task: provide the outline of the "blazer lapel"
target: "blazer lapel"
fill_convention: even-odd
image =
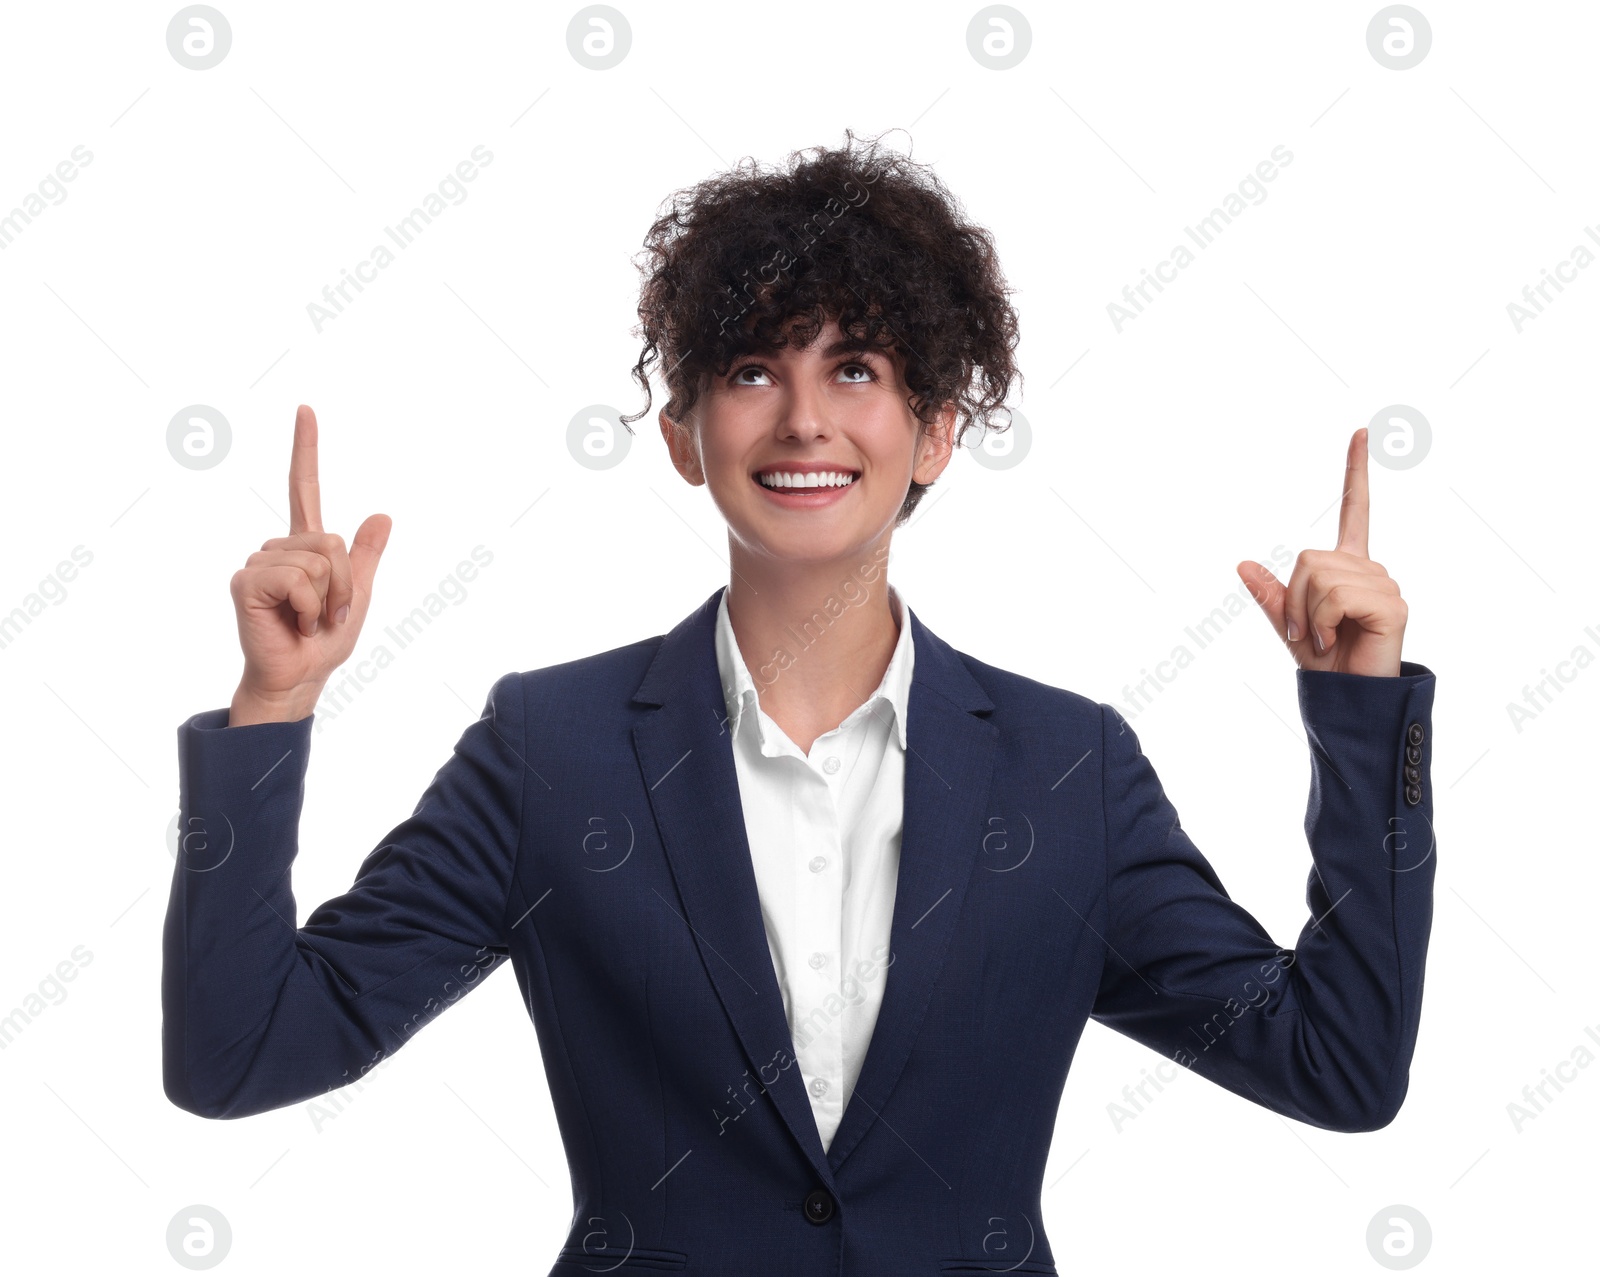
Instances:
[[[906,1062],[944,959],[981,843],[984,807],[990,791],[998,730],[976,714],[994,708],[959,656],[912,614],[914,661],[908,708],[902,844],[884,995],[863,1068],[826,1154],[797,1065],[782,1067],[767,1092],[825,1186],[888,1101]],[[675,883],[708,973],[760,1082],[795,1052],[769,950],[746,832],[713,637],[721,587],[664,638],[633,699],[661,707],[633,729],[636,752]]]
[[[828,1163],[836,1171],[886,1106],[910,1053],[946,953],[979,852],[999,733],[995,725],[976,715],[994,707],[955,651],[922,624],[913,610],[913,680],[909,691],[902,838],[884,996],[863,1066],[828,1151]]]
[[[661,707],[640,721],[633,731],[636,752],[673,877],[704,964],[747,1056],[752,1077],[766,1087],[778,1111],[826,1187],[833,1191],[834,1183],[799,1070],[765,932],[743,814],[713,639],[720,589],[665,637],[633,699]],[[740,1077],[725,1081],[741,1091]],[[776,1081],[766,1084],[774,1068],[779,1069]]]

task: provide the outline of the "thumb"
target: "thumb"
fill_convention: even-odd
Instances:
[[[1276,632],[1281,641],[1287,642],[1285,610],[1286,588],[1268,568],[1256,562],[1246,560],[1236,564],[1236,571]]]
[[[392,530],[392,520],[386,514],[373,514],[361,524],[349,549],[349,555],[356,599],[352,611],[357,617],[364,616],[370,600],[377,567]]]

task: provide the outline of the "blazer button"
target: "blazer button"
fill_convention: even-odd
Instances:
[[[809,1222],[820,1225],[828,1221],[834,1215],[834,1201],[825,1190],[817,1189],[808,1194],[804,1201],[804,1215]]]
[[[1406,754],[1407,762],[1412,765],[1420,765],[1422,754],[1420,745],[1408,745],[1406,748]]]
[[[1417,722],[1413,722],[1408,726],[1407,733],[1407,739],[1410,745],[1420,746],[1424,739],[1424,730],[1421,724]]]
[[[1406,800],[1409,805],[1418,805],[1421,800],[1421,788],[1416,784],[1407,784],[1405,791],[1405,796]]]
[[[1410,784],[1415,785],[1420,783],[1420,768],[1414,765],[1408,764],[1404,770],[1405,779]]]

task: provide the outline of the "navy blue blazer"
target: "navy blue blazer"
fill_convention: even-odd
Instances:
[[[883,1002],[862,1070],[830,1149],[821,1148],[766,943],[713,647],[718,590],[669,633],[565,664],[502,676],[415,808],[365,859],[349,892],[321,904],[298,931],[290,879],[314,719],[226,728],[226,708],[196,714],[178,728],[184,846],[173,876],[163,941],[164,1091],[175,1105],[206,1118],[240,1118],[351,1084],[509,960],[534,1023],[571,1174],[575,1217],[551,1275],[679,1271],[710,1277],[1056,1272],[1039,1200],[1059,1099],[1085,1021],[1091,1016],[1251,1101],[1325,1130],[1368,1132],[1392,1121],[1407,1091],[1432,913],[1431,670],[1408,661],[1397,678],[1297,671],[1300,708],[1311,746],[1309,918],[1292,950],[1281,948],[1225,888],[1185,832],[1134,732],[1112,707],[989,665],[951,648],[912,615],[916,659],[909,700],[903,839]],[[1238,777],[1241,812],[1256,782]]]

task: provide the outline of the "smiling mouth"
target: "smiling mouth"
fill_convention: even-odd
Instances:
[[[798,473],[775,471],[752,476],[760,485],[770,490],[785,492],[832,490],[848,487],[859,479],[859,472],[845,471]]]

